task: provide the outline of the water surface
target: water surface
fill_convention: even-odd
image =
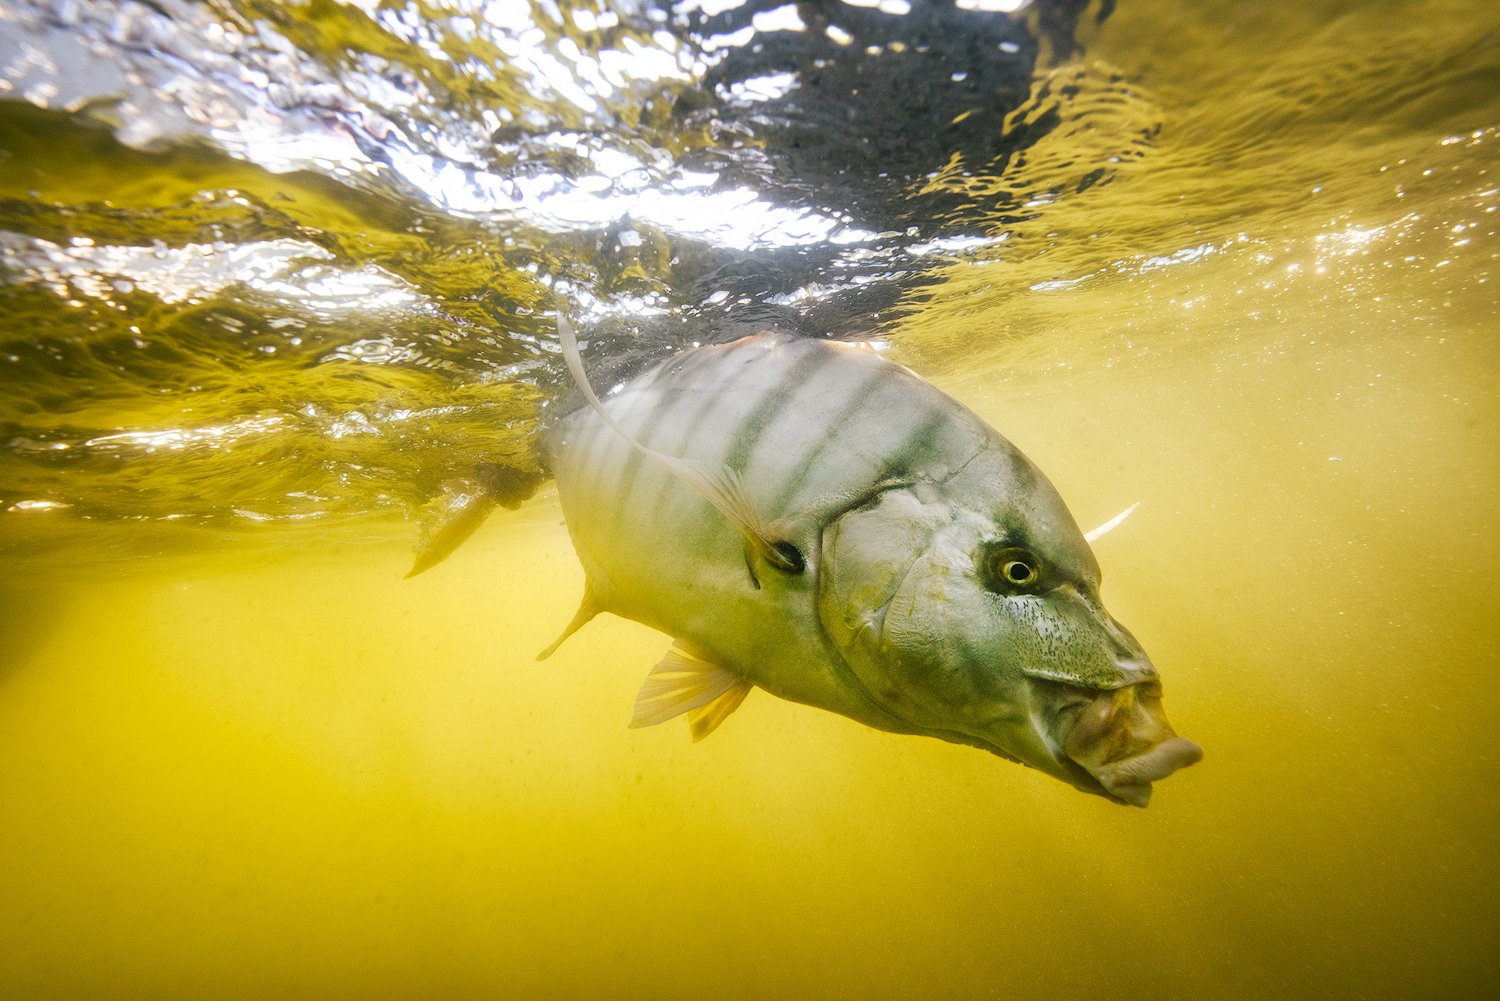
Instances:
[[[1500,408],[1495,375],[1500,15],[1476,2],[1000,4],[629,7],[245,2],[11,3],[0,17],[0,536],[0,984],[17,997],[638,997],[1478,997],[1496,977],[1497,723]],[[591,365],[618,374],[688,344],[767,327],[874,340],[993,422],[1046,470],[1085,526],[1140,500],[1138,512],[1097,544],[1109,603],[1162,669],[1173,723],[1207,750],[1205,762],[1162,783],[1148,811],[1126,810],[972,750],[881,733],[758,693],[701,746],[677,726],[625,729],[637,685],[669,641],[633,622],[597,620],[543,666],[531,660],[571,616],[582,581],[552,492],[494,518],[440,568],[403,582],[426,505],[483,461],[530,462],[529,436],[566,397],[551,313],[561,301],[588,326]]]

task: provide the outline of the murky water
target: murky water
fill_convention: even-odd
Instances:
[[[1497,727],[1500,399],[1495,376],[1500,165],[1500,12],[1477,0],[1391,3],[850,4],[557,7],[550,3],[6,3],[0,24],[0,867],[0,992],[18,997],[468,997],[1480,997],[1497,973]],[[885,733],[759,694],[697,746],[677,726],[625,729],[637,686],[668,640],[629,621],[599,619],[542,666],[531,659],[572,615],[582,580],[552,491],[491,520],[438,569],[403,582],[426,505],[483,461],[530,462],[529,439],[566,387],[550,313],[560,301],[589,325],[591,367],[619,373],[688,344],[770,327],[873,339],[975,409],[1038,461],[1086,526],[1140,500],[1138,512],[1097,544],[1109,603],[1161,667],[1173,721],[1207,749],[1205,762],[1164,782],[1148,811],[1126,810],[977,751]]]

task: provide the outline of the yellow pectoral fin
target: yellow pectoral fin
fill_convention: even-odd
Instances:
[[[738,706],[753,685],[735,674],[675,643],[644,681],[638,694],[630,725],[636,727],[654,725],[688,712],[695,740],[707,735]]]
[[[651,455],[682,481],[699,492],[739,531],[762,560],[784,571],[799,573],[803,570],[799,553],[794,561],[773,541],[749,497],[741,475],[730,467],[712,468],[652,451]]]
[[[696,743],[710,734],[737,709],[754,686],[750,682],[740,681],[716,699],[688,713],[692,738]]]

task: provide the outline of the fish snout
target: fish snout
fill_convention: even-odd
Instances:
[[[1148,804],[1154,782],[1201,760],[1203,752],[1199,745],[1175,734],[1160,705],[1160,685],[1150,682],[1098,693],[1081,711],[1063,744],[1066,755],[1093,775],[1111,797],[1142,808]]]
[[[1185,738],[1175,737],[1136,756],[1105,765],[1092,772],[1110,794],[1133,806],[1144,807],[1149,803],[1153,782],[1166,777],[1177,770],[1200,761],[1204,753],[1199,745]]]

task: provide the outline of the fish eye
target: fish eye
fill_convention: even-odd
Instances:
[[[1007,560],[1001,568],[1001,574],[1007,583],[1023,587],[1029,584],[1035,584],[1040,573],[1037,573],[1037,568],[1020,557],[1015,560]]]
[[[986,574],[993,590],[1012,591],[1033,589],[1040,583],[1043,573],[1041,561],[1032,553],[1022,548],[1008,547],[991,553],[987,561]]]
[[[1035,564],[1020,556],[1006,560],[1001,567],[1001,575],[1008,583],[1018,586],[1027,586],[1035,583],[1039,576],[1039,572]]]

